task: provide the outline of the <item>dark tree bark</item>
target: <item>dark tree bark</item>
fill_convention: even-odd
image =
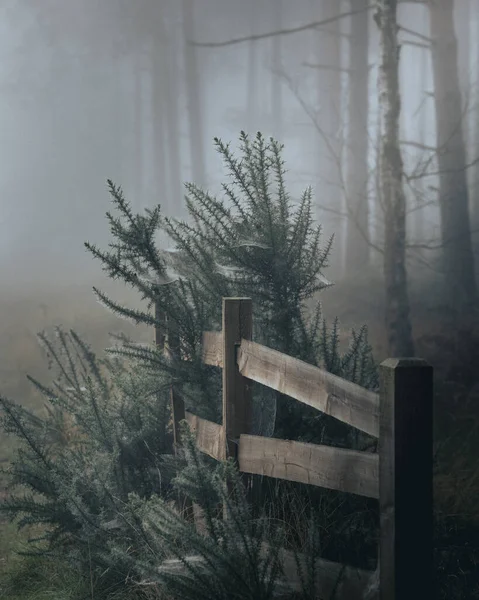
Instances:
[[[195,16],[193,0],[183,0],[182,4],[183,10],[183,28],[185,43],[185,65],[186,87],[190,140],[191,172],[194,183],[199,186],[206,186],[206,171],[204,153],[203,114],[201,89],[196,47],[191,42],[195,41]]]
[[[386,309],[386,325],[388,340],[388,352],[391,357],[410,357],[414,355],[414,346],[412,336],[405,258],[406,226],[405,210],[406,205],[402,179],[403,175],[403,164],[399,144],[400,99],[398,66],[399,62],[399,48],[397,38],[397,0],[379,0],[375,18],[379,28],[380,39],[379,88],[379,103],[381,134],[380,145],[380,192],[385,212],[384,269]]]
[[[458,71],[458,55],[453,16],[453,0],[430,0],[433,75],[435,92],[437,142],[438,150],[438,165],[440,173],[440,189],[439,193],[446,294],[452,307],[460,312],[476,302],[477,296],[470,228],[466,163],[466,152],[463,131],[463,121],[462,104]]]
[[[350,0],[350,10],[363,9],[363,11],[355,14],[351,17],[351,27],[349,47],[349,67],[350,71],[349,86],[348,118],[349,132],[347,150],[347,195],[348,211],[346,245],[346,272],[353,275],[368,266],[370,251],[368,240],[368,229],[369,217],[368,194],[368,83],[368,0]]]

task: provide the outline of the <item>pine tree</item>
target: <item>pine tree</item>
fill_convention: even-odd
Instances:
[[[216,198],[194,184],[186,184],[189,222],[162,217],[159,206],[143,215],[134,215],[120,188],[109,182],[110,191],[118,216],[107,214],[114,241],[106,252],[87,242],[86,247],[99,260],[110,277],[122,280],[135,288],[148,303],[146,311],[132,310],[117,303],[98,290],[94,290],[101,302],[120,316],[153,326],[164,327],[151,313],[152,307],[158,305],[168,321],[174,324],[180,343],[180,356],[189,356],[190,361],[166,360],[159,351],[135,348],[129,343],[116,352],[149,361],[156,367],[170,370],[185,396],[187,407],[208,418],[220,419],[219,379],[215,369],[201,364],[202,331],[221,328],[221,296],[248,296],[254,301],[254,340],[372,388],[377,387],[377,375],[364,327],[353,333],[349,350],[343,355],[340,350],[338,321],[328,328],[317,294],[332,285],[323,275],[333,241],[332,237],[322,246],[322,228],[313,221],[311,188],[305,190],[296,206],[287,191],[281,145],[271,138],[268,143],[259,132],[252,142],[243,131],[240,137],[240,157],[236,158],[228,145],[215,138],[215,145],[223,160],[231,181],[222,185],[223,198]],[[277,435],[291,439],[307,437],[311,441],[327,438],[340,444],[349,431],[325,416],[319,426],[316,413],[303,406],[299,407],[281,395],[259,388],[255,392],[255,401],[257,432],[271,435],[273,424]],[[174,247],[166,251],[159,248],[155,235],[161,229],[173,240]],[[316,306],[312,314],[306,303],[315,300]],[[257,426],[266,416],[269,421],[268,426]]]
[[[9,495],[0,506],[0,512],[12,519],[17,519],[19,528],[41,524],[44,528],[44,535],[32,541],[32,555],[61,555],[86,572],[93,568],[104,572],[103,583],[118,584],[129,574],[129,561],[120,562],[113,556],[112,549],[123,550],[126,556],[130,547],[143,554],[156,543],[143,530],[137,514],[129,508],[129,494],[134,492],[144,500],[156,494],[167,498],[171,492],[171,480],[177,468],[171,456],[163,460],[165,451],[171,446],[167,429],[168,414],[158,401],[158,391],[161,381],[142,370],[140,365],[127,366],[116,360],[99,360],[76,333],[57,329],[54,341],[42,333],[39,337],[56,375],[51,385],[47,386],[32,378],[31,382],[44,397],[46,410],[43,415],[37,415],[0,395],[0,403],[3,414],[0,424],[5,432],[16,436],[21,443],[15,457],[4,474],[9,478]],[[164,399],[168,398],[169,381],[166,381]]]
[[[244,486],[233,462],[217,463],[212,467],[206,457],[200,455],[193,436],[185,429],[182,436],[187,467],[172,481],[176,488],[199,504],[203,512],[207,531],[199,534],[194,524],[188,522],[170,505],[157,497],[147,503],[144,511],[146,527],[155,532],[158,538],[162,540],[171,557],[153,568],[146,568],[142,574],[151,582],[156,582],[167,597],[188,600],[238,599],[265,600],[272,598],[280,583],[282,568],[279,556],[282,532],[278,527],[272,534],[264,515],[253,519],[251,508],[247,501]],[[222,519],[221,505],[227,505],[228,519]]]
[[[280,144],[257,135],[252,143],[244,133],[240,136],[242,158],[235,158],[227,145],[215,140],[233,181],[223,186],[224,199],[217,199],[192,184],[187,185],[187,206],[191,222],[163,218],[159,207],[134,215],[121,190],[110,181],[109,188],[117,214],[107,213],[113,240],[106,252],[87,242],[86,246],[110,276],[134,287],[146,304],[144,309],[127,308],[95,288],[96,297],[119,316],[154,327],[167,338],[165,347],[136,344],[122,335],[109,351],[109,358],[100,360],[75,332],[57,329],[55,341],[41,333],[39,337],[57,374],[50,386],[29,378],[47,401],[45,416],[37,416],[0,395],[3,429],[23,442],[8,471],[13,492],[1,506],[2,513],[19,518],[19,525],[44,524],[46,534],[32,547],[35,552],[61,553],[86,573],[94,568],[104,586],[118,586],[128,577],[155,576],[158,583],[182,598],[205,589],[214,580],[217,600],[234,597],[270,598],[280,575],[277,553],[281,531],[266,532],[265,517],[257,516],[247,504],[234,467],[220,464],[216,471],[195,452],[191,439],[186,446],[186,470],[177,473],[183,459],[171,456],[168,395],[172,382],[184,398],[188,408],[211,420],[220,420],[221,382],[219,370],[202,363],[202,332],[221,328],[221,296],[250,296],[255,306],[255,340],[369,387],[378,384],[365,328],[353,333],[349,350],[340,354],[338,320],[328,327],[318,301],[311,316],[306,303],[331,284],[323,277],[332,240],[321,246],[321,228],[314,223],[311,211],[311,189],[304,192],[296,209],[286,190]],[[334,428],[334,421],[324,419],[319,428],[317,415],[259,388],[256,392],[257,406],[278,404],[276,435],[318,441],[327,427],[332,443],[343,444],[351,430]],[[198,536],[188,519],[169,504],[174,499],[172,478],[177,474],[175,487],[204,507],[209,536]],[[165,569],[159,577],[155,565],[174,556],[181,560],[190,552],[198,552],[209,566],[206,571],[191,569],[185,578],[169,576]],[[171,250],[160,249],[157,238],[160,231],[166,232],[176,245]],[[218,515],[218,503],[226,504],[232,518],[224,522]],[[269,538],[272,552],[259,556],[260,544]],[[233,497],[225,497],[225,480],[233,484]]]

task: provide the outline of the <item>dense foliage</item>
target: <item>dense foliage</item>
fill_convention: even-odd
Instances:
[[[36,415],[0,395],[3,429],[23,442],[8,471],[13,492],[0,507],[10,518],[18,517],[20,526],[43,524],[45,534],[32,545],[32,552],[58,553],[85,572],[95,572],[105,589],[123,585],[125,580],[151,583],[179,598],[271,598],[281,574],[277,551],[281,528],[267,526],[263,507],[252,511],[233,465],[220,465],[213,469],[199,457],[186,434],[185,456],[173,455],[169,405],[170,386],[183,396],[187,408],[212,420],[220,420],[221,380],[219,369],[203,364],[201,357],[203,330],[221,329],[221,297],[244,296],[253,298],[255,340],[373,389],[378,383],[365,328],[353,333],[348,351],[341,353],[338,322],[328,327],[316,295],[331,285],[324,276],[332,240],[321,246],[321,229],[313,221],[310,189],[306,190],[295,207],[287,192],[280,145],[259,135],[252,142],[242,133],[240,159],[219,140],[215,141],[232,181],[223,185],[224,198],[218,199],[192,184],[186,185],[189,223],[163,217],[159,206],[142,214],[134,214],[121,189],[108,182],[115,213],[107,213],[112,238],[107,251],[87,242],[86,248],[100,261],[106,273],[138,290],[145,308],[127,308],[95,288],[98,299],[118,315],[155,328],[157,345],[140,345],[120,335],[105,360],[97,358],[75,332],[58,329],[54,341],[44,334],[38,336],[57,374],[50,386],[30,379],[46,400],[46,414]],[[328,440],[337,446],[361,442],[351,429],[257,385],[255,389],[255,432],[310,441]],[[157,567],[172,556],[183,562],[185,553],[199,554],[204,559],[201,567],[189,564],[184,578]],[[203,507],[208,535],[198,535],[183,501],[185,495]],[[167,251],[159,247],[159,231],[167,234],[175,245]],[[224,521],[217,512],[220,504],[226,505],[232,518]],[[260,556],[261,545],[269,539],[271,552]],[[225,482],[233,493],[225,496]],[[312,313],[307,304],[316,301]]]

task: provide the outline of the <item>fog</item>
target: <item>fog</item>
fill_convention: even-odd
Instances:
[[[101,243],[107,239],[107,225],[103,215],[110,205],[105,182],[108,177],[124,188],[127,197],[138,210],[159,203],[169,215],[184,217],[183,200],[178,194],[182,182],[194,180],[191,145],[196,143],[190,130],[188,94],[196,94],[200,146],[194,149],[204,155],[205,181],[194,181],[216,191],[222,179],[221,164],[212,146],[213,136],[235,141],[241,129],[275,136],[285,144],[285,157],[293,194],[312,184],[318,205],[334,182],[321,181],[319,164],[332,163],[318,132],[302,103],[321,120],[325,107],[319,106],[317,88],[322,72],[310,65],[327,62],[327,57],[318,60],[317,29],[220,47],[187,46],[185,37],[184,10],[188,10],[188,2],[142,0],[133,4],[124,2],[69,2],[24,0],[4,2],[0,14],[1,81],[0,108],[1,196],[0,251],[3,286],[41,282],[50,285],[87,281],[99,269],[82,247],[85,240]],[[319,3],[303,0],[292,3],[279,0],[263,1],[195,0],[191,17],[193,41],[202,43],[226,41],[251,35],[297,28],[322,18]],[[421,38],[404,32],[401,59],[403,135],[408,141],[434,146],[435,130],[431,91],[430,62],[415,45]],[[376,140],[377,84],[377,34],[371,15],[369,44],[370,140]],[[407,3],[400,7],[400,20],[404,27],[427,32],[426,7]],[[327,234],[336,233],[339,245],[344,244],[344,218],[339,224],[331,212],[317,212]],[[347,72],[341,73],[340,147],[347,137]],[[477,36],[470,36],[468,85],[475,103]],[[427,237],[434,237],[438,224],[437,206],[429,206],[423,211]],[[342,66],[347,69],[347,34],[350,23],[346,17],[340,21]],[[378,218],[374,203],[374,185],[370,185],[370,229],[373,239]],[[405,146],[405,165],[412,170],[420,155],[412,146]],[[373,142],[369,150],[370,176],[373,183],[375,163]],[[343,190],[335,188],[336,209],[344,204]],[[176,172],[169,151],[177,147],[179,164]],[[473,10],[470,21],[471,32],[477,31],[477,10]],[[186,51],[194,52],[193,70],[185,64]],[[471,110],[468,117],[472,126],[476,112]],[[349,2],[337,3],[347,13]],[[194,92],[186,77],[194,77]],[[433,176],[426,186],[437,186]],[[418,125],[426,121],[426,131]]]
[[[435,370],[435,442],[443,454],[435,481],[435,509],[448,517],[466,515],[479,524],[477,454],[479,330],[478,308],[479,240],[479,0],[398,0],[400,141],[387,139],[385,115],[394,103],[384,90],[395,86],[396,61],[385,61],[386,29],[367,0],[3,0],[0,9],[0,393],[40,412],[45,400],[25,378],[25,372],[46,383],[52,375],[34,335],[58,325],[73,329],[98,353],[113,343],[111,333],[120,330],[138,342],[154,342],[155,330],[149,317],[139,327],[108,312],[91,290],[95,285],[120,304],[139,308],[138,292],[110,280],[83,244],[86,240],[104,250],[111,238],[105,213],[111,209],[107,179],[121,186],[135,213],[161,204],[162,214],[188,221],[184,184],[189,181],[223,198],[222,184],[229,181],[214,145],[216,136],[236,149],[241,131],[275,138],[283,144],[287,186],[293,202],[311,185],[316,219],[323,227],[323,244],[334,234],[334,245],[324,279],[336,284],[319,292],[324,307],[323,351],[330,341],[353,350],[363,323],[377,364],[391,356],[424,358]],[[451,563],[441,576],[452,581],[470,577],[463,560],[442,550],[456,545],[452,536],[435,544]],[[457,542],[457,557],[475,552],[474,569],[478,566],[477,529]],[[8,461],[13,448],[0,437],[0,462]],[[301,265],[305,252],[297,239],[297,264]],[[163,247],[174,245],[161,234]],[[448,536],[456,526],[447,524],[444,529]],[[268,279],[276,264],[261,275]],[[162,331],[156,315],[157,340]]]
[[[140,2],[71,2],[25,0],[4,2],[0,14],[1,81],[0,264],[3,288],[21,285],[63,286],[87,282],[101,276],[100,268],[82,247],[85,239],[103,246],[109,237],[105,213],[110,207],[106,184],[107,177],[122,187],[136,211],[160,203],[165,214],[185,218],[182,183],[189,180],[217,193],[223,176],[222,166],[213,146],[213,136],[235,143],[242,128],[252,135],[258,130],[283,142],[291,195],[296,196],[309,184],[313,187],[318,219],[324,226],[325,236],[336,235],[331,269],[336,281],[345,275],[347,228],[345,186],[352,154],[348,153],[349,36],[356,3],[352,2],[353,14],[314,29],[307,25],[351,10],[349,2],[328,2],[269,0],[264,2],[223,0]],[[405,173],[415,175],[427,164],[427,172],[436,173],[434,149],[436,136],[430,51],[424,41],[429,34],[428,7],[415,3],[401,3],[399,9],[401,48],[400,70],[402,111],[401,134]],[[478,2],[456,3],[456,25],[469,159],[472,163],[479,143],[477,110]],[[380,244],[383,218],[376,192],[378,41],[377,29],[371,12],[368,17],[368,138],[367,231],[371,244],[369,254],[374,268],[380,270],[381,258],[373,244]],[[437,245],[440,223],[437,199],[438,175],[407,179],[405,185],[409,203],[408,236],[411,242]],[[469,170],[471,215],[475,215],[477,167]],[[414,248],[408,253],[412,270],[419,263]],[[255,34],[259,39],[221,45]],[[286,31],[282,36],[261,37],[279,30]]]

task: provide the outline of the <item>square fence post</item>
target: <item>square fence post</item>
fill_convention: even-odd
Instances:
[[[250,381],[241,375],[237,363],[237,350],[242,339],[252,340],[252,302],[250,298],[223,298],[223,322],[222,326],[223,340],[223,426],[225,430],[226,447],[227,456],[237,457],[237,443],[241,433],[250,433],[251,429],[252,409],[252,386]]]
[[[388,359],[380,365],[380,426],[378,450],[379,454],[379,487],[380,533],[379,563],[380,571],[380,600],[422,600],[435,597],[433,571],[433,490],[432,486],[433,426],[433,369],[422,359],[404,358],[400,359]]]
[[[252,420],[252,386],[250,381],[241,375],[237,362],[237,351],[242,339],[252,340],[252,300],[248,298],[223,298],[222,313],[223,363],[223,397],[223,423],[225,442],[225,456],[237,459],[239,438],[242,433],[250,433]],[[243,482],[248,490],[250,476],[243,475]],[[223,510],[223,518],[228,517],[226,505]],[[231,492],[229,485],[226,492]]]

